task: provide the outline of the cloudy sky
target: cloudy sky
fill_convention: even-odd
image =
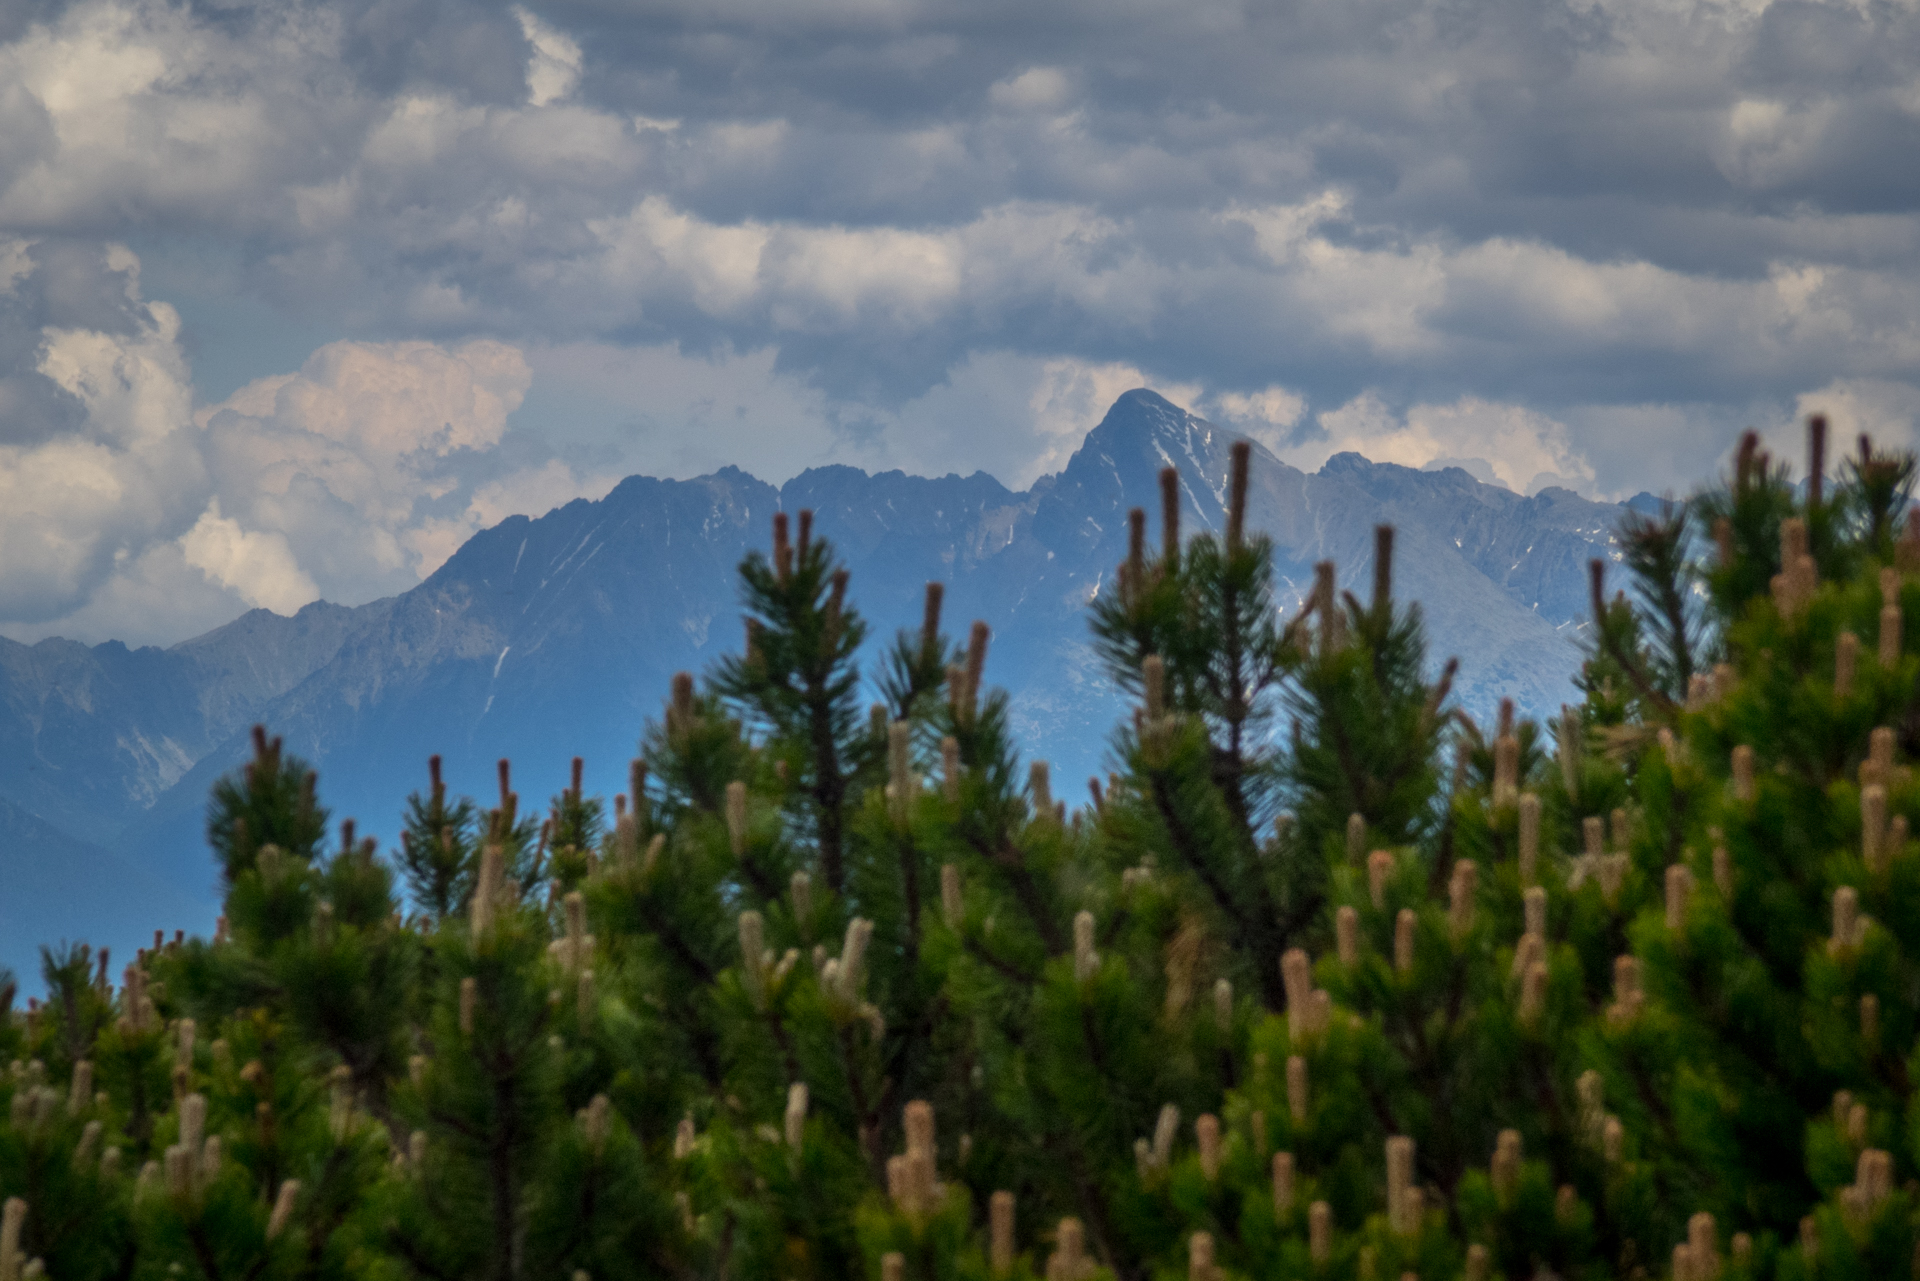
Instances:
[[[1603,497],[1690,487],[1749,424],[1785,437],[1814,405],[1890,441],[1913,442],[1920,401],[1920,13],[1913,0],[557,0],[505,6],[468,0],[0,0],[0,634],[170,643],[259,605],[286,612],[317,596],[355,604],[414,584],[478,527],[604,490],[628,472],[689,477],[732,462],[775,482],[817,463],[993,474],[1016,488],[1059,466],[1117,393],[1146,384],[1312,468],[1340,448],[1418,466],[1451,459],[1523,492],[1553,482]]]

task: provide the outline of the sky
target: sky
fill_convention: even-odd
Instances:
[[[1558,484],[1598,498],[1691,489],[1751,426],[1797,457],[1798,421],[1815,408],[1885,444],[1915,444],[1920,402],[1920,4],[1906,0],[558,0],[512,6],[465,0],[0,0],[0,635],[171,644],[259,606],[285,613],[318,598],[354,604],[412,587],[480,527],[604,492],[627,473],[690,477],[733,463],[774,483],[827,462],[931,474],[983,470],[1018,489],[1059,468],[1117,395],[1145,385],[1310,469],[1342,449],[1413,466],[1459,465],[1523,493]]]

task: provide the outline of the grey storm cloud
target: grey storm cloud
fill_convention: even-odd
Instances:
[[[299,591],[390,590],[501,505],[588,491],[624,467],[677,473],[736,460],[778,472],[825,460],[997,473],[1017,483],[1057,464],[1108,393],[1145,380],[1309,465],[1339,446],[1411,463],[1476,458],[1516,488],[1553,481],[1603,493],[1685,487],[1710,471],[1743,425],[1776,430],[1815,403],[1889,440],[1915,444],[1920,332],[1920,9],[1907,3],[1739,0],[1198,0],[550,0],[519,6],[442,1],[25,0],[0,9],[0,242],[23,246],[0,306],[0,451],[84,437],[101,405],[45,355],[79,331],[191,346],[147,311],[167,295],[99,264],[116,243],[207,311],[242,300],[361,347],[313,356],[290,386],[355,403],[380,381],[496,388],[457,449],[406,436],[419,491],[408,501],[307,472],[284,479],[285,507],[234,509],[251,476],[216,467],[148,536],[236,548],[208,581],[256,584],[297,561]],[[196,397],[189,439],[347,440],[277,382],[224,406]],[[360,570],[323,560],[329,522],[365,521],[373,503],[397,550]],[[605,432],[501,426],[523,397],[552,420],[605,418]],[[39,615],[90,597],[42,590]],[[285,472],[257,447],[260,476]]]

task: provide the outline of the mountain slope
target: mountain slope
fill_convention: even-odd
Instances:
[[[0,969],[12,969],[25,992],[39,989],[38,947],[84,941],[110,947],[115,955],[130,961],[135,947],[150,942],[154,928],[183,929],[204,933],[213,925],[214,908],[206,896],[188,893],[147,866],[92,843],[79,840],[5,798],[0,800],[0,948]]]

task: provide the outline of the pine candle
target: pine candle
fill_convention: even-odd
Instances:
[[[992,1193],[989,1204],[989,1263],[994,1276],[1003,1276],[1012,1271],[1014,1257],[1015,1199],[1013,1192],[1001,1190]]]

